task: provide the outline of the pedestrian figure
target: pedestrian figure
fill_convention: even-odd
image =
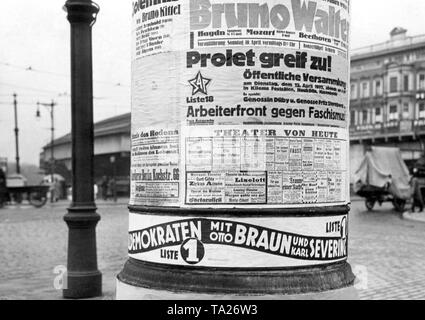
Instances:
[[[94,185],[94,199],[97,200],[98,194],[98,187],[96,183]]]
[[[0,207],[1,209],[6,201],[7,191],[6,179],[6,176],[1,167],[0,170]]]
[[[108,181],[108,197],[110,197],[114,199],[115,202],[116,200],[115,195],[116,189],[115,191],[116,186],[115,179],[113,178]]]
[[[105,176],[103,176],[101,184],[102,199],[106,201],[108,198],[108,178]]]
[[[421,210],[418,212],[423,212],[424,204],[419,181],[418,176],[418,172],[417,168],[414,168],[412,178],[410,182],[412,198],[412,212],[415,212],[416,207],[417,207]]]
[[[54,202],[58,202],[61,197],[61,188],[59,179],[55,178],[54,181]]]

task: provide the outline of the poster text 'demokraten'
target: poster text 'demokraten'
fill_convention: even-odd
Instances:
[[[302,228],[296,225],[299,221],[290,218],[260,219],[233,219],[189,218],[173,219],[161,217],[131,215],[128,248],[131,257],[162,264],[213,267],[265,267],[304,266],[331,263],[345,260],[347,255],[347,216],[328,217],[301,219],[304,225]],[[136,226],[142,229],[134,229]]]

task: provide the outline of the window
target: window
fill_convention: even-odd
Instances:
[[[397,77],[391,77],[390,80],[390,93],[393,93],[398,91],[398,81]]]
[[[369,82],[363,82],[361,86],[361,98],[368,98],[369,96]]]
[[[376,108],[375,111],[375,123],[382,123],[383,121],[382,109],[380,108]]]
[[[404,77],[404,92],[408,92],[409,90],[409,77],[410,76],[406,75]]]
[[[419,77],[418,86],[418,90],[425,90],[425,74],[420,74]]]
[[[355,84],[351,84],[351,99],[357,99],[357,85]]]
[[[382,84],[381,80],[375,80],[375,86],[374,95],[377,96],[381,96],[382,94]]]
[[[421,119],[425,119],[425,103],[420,103],[419,106],[419,118]]]
[[[410,110],[409,105],[408,103],[404,103],[403,106],[403,119],[405,120],[410,118]]]
[[[367,124],[368,122],[368,110],[363,110],[362,113],[362,124]]]
[[[351,111],[350,114],[350,125],[353,126],[355,125],[355,118],[356,114],[355,111]]]
[[[397,105],[390,105],[389,116],[389,121],[395,121],[399,120],[398,107]]]

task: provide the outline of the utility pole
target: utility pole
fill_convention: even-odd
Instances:
[[[111,156],[110,159],[111,165],[112,163],[113,177],[113,183],[111,184],[113,188],[112,193],[113,191],[113,196],[114,202],[117,202],[116,181],[116,158],[115,156]]]
[[[15,130],[14,128],[15,133],[16,153],[16,173],[19,174],[20,174],[20,165],[19,146],[19,134],[18,121],[17,102],[17,94],[15,93],[13,94],[14,100],[14,105],[15,125]]]
[[[53,185],[54,181],[55,164],[54,151],[54,134],[55,130],[54,121],[54,108],[57,104],[52,100],[52,102],[50,103],[43,103],[37,102],[37,107],[41,106],[40,105],[51,108],[50,109],[51,125],[51,144],[50,142],[51,148],[51,155],[50,168],[51,182]],[[51,192],[51,201],[53,204],[54,200],[54,194],[55,193]],[[38,109],[37,112],[37,117],[41,117]]]
[[[68,278],[67,287],[63,291],[63,297],[68,298],[86,298],[102,296],[102,273],[98,270],[97,259],[96,236],[96,226],[100,218],[94,200],[94,170],[93,166],[94,144],[93,101],[92,41],[92,29],[100,6],[89,0],[67,0],[64,6],[71,29],[71,101],[72,123],[72,202],[64,219],[69,229],[67,274]]]

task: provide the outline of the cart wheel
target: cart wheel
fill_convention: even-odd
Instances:
[[[372,199],[366,199],[365,203],[366,207],[369,210],[367,211],[372,211],[374,207],[376,201]]]
[[[393,205],[396,211],[399,212],[404,212],[405,207],[406,203],[406,200],[398,199],[394,199],[393,201]]]
[[[30,204],[37,208],[40,208],[46,204],[47,200],[47,196],[44,194],[40,192],[38,192],[34,191],[36,192],[31,192],[29,196],[29,200]]]

